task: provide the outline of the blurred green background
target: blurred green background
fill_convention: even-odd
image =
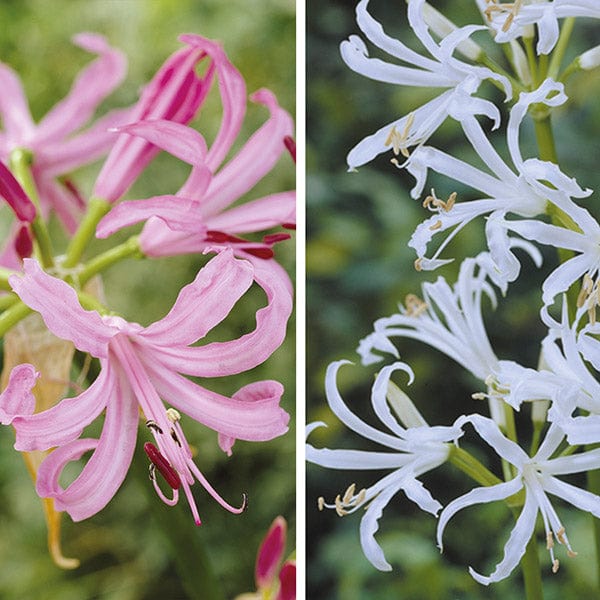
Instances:
[[[484,249],[482,219],[463,230],[445,251],[445,257],[457,257],[455,262],[433,273],[417,273],[412,266],[416,254],[406,245],[415,227],[425,216],[425,209],[408,195],[414,179],[388,163],[392,154],[383,155],[355,173],[346,173],[345,155],[362,138],[426,102],[435,92],[418,88],[403,88],[370,80],[350,71],[339,56],[339,43],[352,34],[361,34],[355,22],[354,1],[332,0],[325,2],[310,0],[307,5],[307,323],[307,421],[323,420],[330,426],[311,435],[311,442],[317,447],[382,449],[344,430],[326,406],[323,381],[326,367],[332,360],[349,359],[356,363],[339,370],[338,387],[350,407],[374,426],[380,425],[369,406],[370,389],[377,366],[363,368],[355,351],[359,340],[371,332],[374,319],[393,314],[408,293],[419,293],[422,281],[434,281],[440,274],[454,283],[461,257],[472,256]],[[460,512],[446,529],[444,555],[435,546],[435,518],[422,512],[400,492],[384,510],[377,536],[394,571],[378,572],[362,554],[358,531],[362,510],[341,519],[332,511],[317,512],[317,498],[322,495],[329,503],[355,481],[359,490],[385,474],[337,471],[307,465],[307,544],[308,566],[307,596],[312,600],[346,600],[381,599],[431,600],[520,599],[525,596],[518,571],[505,581],[485,589],[468,576],[468,565],[488,574],[502,557],[512,522],[510,513],[499,503]],[[557,262],[553,254],[542,247],[545,263],[539,271],[522,255],[523,273],[494,313],[488,305],[483,312],[496,356],[535,367],[544,330],[539,320],[540,284]],[[554,127],[562,169],[584,186],[600,189],[600,176],[597,166],[600,77],[596,71],[571,78],[567,84],[568,105],[556,113]],[[415,341],[395,339],[402,358],[414,368],[416,379],[408,392],[430,424],[451,424],[459,414],[477,410],[469,396],[482,386],[447,357]],[[552,577],[542,531],[538,532],[546,598],[596,598],[590,518],[557,500],[556,507],[580,556],[572,560],[561,557],[561,570]],[[370,10],[388,33],[423,52],[407,26],[405,2],[371,1]],[[459,471],[448,465],[422,478],[424,483],[443,504],[474,487]],[[447,122],[430,142],[475,165],[477,158],[455,123]],[[478,22],[472,0],[431,2],[459,25]],[[598,42],[598,24],[577,23],[567,60]],[[446,179],[431,176],[425,188],[434,187],[440,199],[457,190],[459,199],[474,199],[473,191]],[[524,156],[535,156],[533,131],[528,122],[522,134]],[[600,212],[597,193],[583,202],[597,218]],[[393,62],[392,58],[367,43],[371,55]],[[473,450],[494,469],[485,448]],[[484,84],[482,92],[498,99],[497,92]],[[494,136],[506,157],[505,139]],[[521,433],[527,437],[530,428],[525,417]],[[486,36],[483,32],[476,37],[482,43]]]
[[[41,508],[20,456],[12,450],[13,432],[3,427],[0,438],[0,598],[10,600],[135,600],[207,598],[207,584],[193,579],[203,559],[212,567],[225,599],[254,589],[253,573],[256,550],[274,517],[281,513],[289,524],[287,553],[294,549],[295,508],[294,433],[295,379],[295,325],[291,319],[285,343],[261,368],[228,380],[205,382],[207,387],[229,395],[250,381],[275,378],[286,386],[282,406],[293,415],[289,434],[262,445],[238,441],[230,459],[218,449],[215,433],[185,418],[182,423],[189,441],[197,450],[196,462],[217,490],[235,505],[245,491],[249,496],[249,510],[239,517],[222,510],[198,484],[194,488],[203,525],[196,529],[184,496],[175,508],[165,507],[156,496],[147,475],[148,460],[140,449],[148,434],[140,430],[138,451],[127,479],[111,503],[97,516],[74,525],[68,517],[63,518],[63,551],[82,560],[79,570],[63,571],[54,566],[46,551],[46,529]],[[0,3],[0,58],[20,74],[36,121],[67,93],[77,72],[93,58],[70,43],[71,36],[84,30],[102,33],[129,58],[127,81],[101,106],[99,113],[136,102],[138,92],[171,53],[181,47],[176,36],[189,32],[220,40],[233,63],[246,79],[248,94],[264,86],[274,91],[283,107],[295,114],[295,2],[291,0],[113,0],[5,0]],[[146,324],[166,314],[182,285],[192,280],[206,257],[181,257],[148,261],[124,261],[105,274],[104,281],[108,305],[126,318]],[[128,198],[140,198],[174,192],[186,178],[189,168],[161,154],[129,192]],[[255,310],[265,302],[259,291],[242,300],[220,331],[227,340],[253,327]],[[286,153],[273,172],[248,195],[248,199],[294,187],[294,165]],[[214,90],[194,125],[210,141],[216,133],[220,118],[218,96]],[[265,108],[250,106],[238,146],[266,119]],[[292,276],[294,265],[294,240],[278,245],[277,256]],[[76,183],[89,195],[99,163],[74,174]]]

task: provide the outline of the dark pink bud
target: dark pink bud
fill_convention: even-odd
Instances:
[[[181,482],[179,475],[173,468],[165,457],[160,452],[156,446],[150,442],[146,442],[144,445],[144,450],[151,462],[162,475],[169,486],[173,489],[179,489]]]
[[[274,520],[260,546],[255,567],[255,578],[258,589],[269,586],[278,571],[279,564],[282,558],[285,547],[287,528],[287,524],[285,520],[282,516],[278,516]]]
[[[14,241],[14,246],[16,251],[18,255],[21,259],[27,258],[31,256],[33,249],[33,241],[31,233],[28,225],[22,225],[20,228]]]
[[[284,139],[284,144],[286,148],[290,154],[294,162],[296,162],[296,144],[294,140],[291,136],[285,136]]]
[[[19,220],[30,223],[36,218],[36,208],[12,173],[4,164],[0,162],[0,195],[5,199],[12,209]]]

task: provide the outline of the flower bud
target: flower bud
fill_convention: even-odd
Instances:
[[[578,59],[579,67],[584,70],[592,70],[600,65],[600,44],[599,46],[594,47],[580,55]]]

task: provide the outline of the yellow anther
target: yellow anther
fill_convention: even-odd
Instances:
[[[409,153],[406,146],[411,128],[415,117],[414,113],[410,113],[407,118],[402,133],[398,132],[395,125],[393,125],[384,143],[385,146],[392,146],[393,153],[397,156],[401,154],[408,159]]]
[[[342,501],[346,505],[350,504],[354,495],[354,493],[356,485],[354,483],[349,486],[344,494]]]
[[[168,408],[166,411],[167,416],[169,420],[173,423],[175,423],[181,420],[181,414],[176,409],[172,408]]]
[[[429,230],[434,231],[439,229],[442,227],[442,223],[441,220],[439,220],[429,227]]]
[[[325,502],[324,497],[319,497],[317,501],[318,509],[319,511],[323,511],[323,510],[325,506]]]
[[[405,298],[405,315],[412,317],[417,317],[427,310],[428,306],[427,303],[420,299],[417,295],[413,294],[408,294]]]
[[[546,548],[547,550],[551,550],[554,546],[554,542],[553,535],[551,531],[548,531],[546,535]]]
[[[554,559],[552,565],[552,571],[553,573],[557,573],[559,569],[559,563],[558,559]]]
[[[422,271],[422,263],[423,259],[421,256],[414,261],[414,267],[416,271]]]

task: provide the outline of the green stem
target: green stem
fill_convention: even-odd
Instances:
[[[574,27],[575,21],[575,17],[569,17],[564,19],[560,35],[553,51],[548,70],[547,76],[555,80],[557,79],[558,73]]]
[[[543,590],[537,545],[535,535],[532,535],[527,545],[525,553],[520,564],[523,575],[526,595],[526,600],[543,600]]]
[[[12,293],[10,294],[4,295],[0,297],[0,311],[3,311],[9,308],[19,301],[18,295]]]
[[[8,278],[17,272],[6,268],[0,267],[0,289],[4,290],[11,291],[12,289],[8,281]]]
[[[10,160],[10,166],[16,178],[32,201],[36,208],[37,214],[34,220],[31,224],[31,228],[36,242],[36,252],[40,262],[44,268],[52,267],[54,263],[52,244],[48,230],[44,221],[41,216],[41,208],[36,185],[31,172],[32,154],[22,149],[16,149],[11,153]]]
[[[491,486],[503,482],[491,472],[479,461],[468,452],[460,447],[453,445],[449,445],[449,454],[448,458],[449,462],[479,483],[485,486]]]
[[[533,42],[533,38],[524,38],[523,41],[525,47],[528,64],[531,76],[531,81],[532,89],[536,89],[539,85],[538,77],[537,60],[537,56],[535,51]]]
[[[139,244],[139,240],[138,236],[133,236],[125,242],[93,258],[84,265],[78,273],[78,278],[80,285],[84,285],[90,279],[95,275],[105,270],[114,264],[128,257],[135,257],[139,258],[143,256]]]
[[[20,321],[33,311],[21,301],[18,301],[0,315],[0,337],[3,337],[6,333],[9,330]]]
[[[74,268],[79,262],[88,243],[94,236],[97,224],[101,220],[103,216],[107,214],[111,208],[110,204],[104,200],[99,198],[92,198],[89,203],[88,210],[68,246],[65,259],[62,265],[66,269]]]

